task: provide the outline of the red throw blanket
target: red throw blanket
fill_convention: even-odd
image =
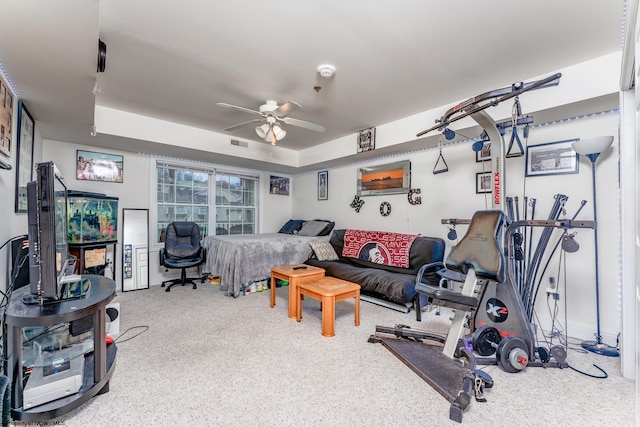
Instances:
[[[412,243],[419,236],[415,235],[376,231],[354,230],[349,229],[345,231],[342,256],[367,260],[375,263],[404,268],[409,268],[409,254]]]

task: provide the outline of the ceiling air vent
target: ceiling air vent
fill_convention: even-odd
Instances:
[[[233,139],[231,139],[231,145],[233,145],[243,147],[248,147],[248,142],[244,141],[237,140]]]

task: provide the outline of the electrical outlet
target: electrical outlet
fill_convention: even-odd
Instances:
[[[549,277],[549,285],[546,290],[547,294],[554,294],[554,296],[559,294],[558,288],[555,279],[555,277]]]

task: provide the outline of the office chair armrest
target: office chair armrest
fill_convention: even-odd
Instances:
[[[438,286],[439,280],[436,276],[435,278],[435,272],[445,268],[445,266],[443,262],[438,261],[438,262],[429,263],[422,266],[419,270],[416,277],[416,283],[421,283]],[[431,277],[425,277],[425,275],[433,276]]]
[[[207,258],[207,250],[203,247],[201,247],[201,256],[204,264],[206,262]]]
[[[160,265],[163,266],[164,266],[164,261],[166,257],[165,249],[164,248],[159,250],[159,257]]]

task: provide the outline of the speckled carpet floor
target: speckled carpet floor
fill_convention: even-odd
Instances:
[[[448,314],[424,313],[422,322],[416,323],[414,313],[404,314],[366,302],[361,302],[361,325],[354,327],[353,299],[336,303],[336,337],[321,337],[321,314],[318,301],[305,299],[301,324],[287,317],[287,288],[278,288],[276,307],[269,308],[269,291],[233,298],[224,296],[215,285],[203,284],[195,291],[190,286],[173,288],[169,294],[157,285],[149,289],[118,294],[114,301],[121,304],[121,319],[117,361],[109,392],[96,397],[76,410],[56,419],[57,425],[74,426],[434,426],[460,425],[449,419],[449,403],[382,345],[366,342],[377,325],[391,326],[400,323],[419,329],[442,332],[448,330]],[[464,414],[463,425],[484,426],[631,426],[635,424],[635,383],[620,377],[618,359],[582,353],[569,349],[567,361],[575,368],[599,375],[592,364],[596,363],[608,373],[608,379],[593,379],[569,369],[529,368],[511,375],[492,365],[484,369],[494,378],[495,386],[486,392],[487,403],[471,402]],[[147,331],[125,342],[144,328],[126,330],[139,326],[149,326]]]

